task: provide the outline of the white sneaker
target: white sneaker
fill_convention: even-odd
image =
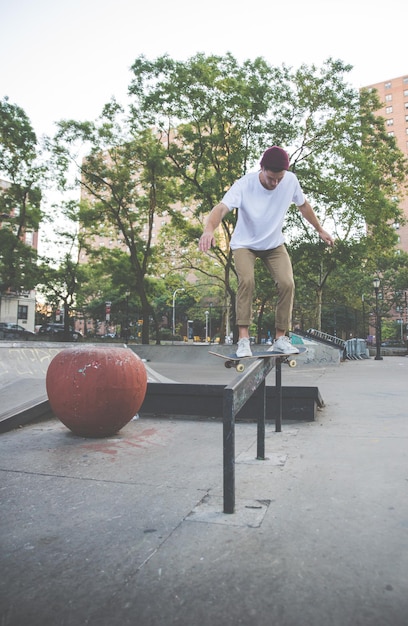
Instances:
[[[236,352],[237,357],[247,357],[252,356],[252,352],[250,346],[250,342],[248,338],[243,338],[238,341],[238,346]]]
[[[276,339],[269,350],[279,352],[283,354],[295,354],[300,352],[292,343],[291,345],[290,339],[286,336],[282,336]]]

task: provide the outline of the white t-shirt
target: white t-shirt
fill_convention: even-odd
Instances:
[[[306,200],[296,175],[288,170],[281,181],[274,190],[268,190],[264,188],[259,179],[259,172],[250,173],[237,180],[225,194],[222,201],[230,210],[238,209],[238,217],[231,241],[231,249],[246,248],[257,250],[267,250],[275,248],[284,243],[284,237],[282,233],[282,228],[287,211],[292,203],[301,206]]]

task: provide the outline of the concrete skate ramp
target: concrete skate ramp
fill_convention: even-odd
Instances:
[[[45,383],[47,370],[51,361],[61,350],[69,348],[78,349],[78,344],[38,342],[0,342],[0,392],[1,396],[0,413],[0,433],[50,413]],[[176,382],[155,372],[146,362],[145,365],[149,382],[170,383]],[[116,343],[108,345],[118,347]],[[102,344],[95,344],[100,348]]]
[[[82,347],[75,344],[48,342],[10,342],[0,341],[0,390],[1,394],[0,417],[0,432],[4,432],[40,417],[50,414],[45,382],[48,367],[52,359],[63,349],[77,349]],[[145,363],[149,383],[164,383],[175,384],[180,383],[154,371],[154,363],[178,363],[188,370],[196,364],[213,369],[214,357],[209,354],[209,348],[228,354],[234,350],[233,346],[217,346],[205,344],[157,345],[131,345],[127,348],[121,344],[106,344],[106,347],[123,347],[136,353]],[[298,357],[299,363],[321,367],[338,364],[340,360],[340,354],[338,350],[306,340],[304,342],[308,349],[307,353]],[[84,348],[94,346],[103,348],[103,344],[82,344]]]
[[[185,364],[188,368],[189,364],[214,365],[214,357],[208,352],[211,350],[224,354],[230,354],[234,352],[237,347],[232,345],[202,344],[191,344],[181,343],[172,345],[139,345],[133,344],[129,346],[138,356],[146,361],[151,363],[154,368],[154,362],[167,363],[172,362]],[[299,337],[299,339],[307,349],[306,353],[295,357],[303,365],[312,365],[315,367],[323,367],[329,365],[339,365],[342,351],[336,348],[320,344],[318,342]],[[259,350],[263,348],[258,345],[253,350]]]

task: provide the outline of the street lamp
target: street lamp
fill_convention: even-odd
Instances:
[[[205,311],[206,323],[205,340],[207,343],[208,341],[208,323],[209,311],[207,310]]]
[[[383,360],[383,357],[381,355],[381,322],[379,312],[378,300],[378,296],[380,284],[380,280],[377,276],[373,280],[373,285],[375,293],[376,309],[376,353],[375,360]]]
[[[130,292],[126,290],[125,296],[126,294],[126,298],[125,302],[126,306],[125,313],[125,323],[124,336],[124,340],[126,344],[129,342],[129,300]]]
[[[172,329],[173,339],[174,341],[175,331],[175,302],[176,294],[180,291],[185,291],[185,289],[183,288],[178,288],[180,289],[176,289],[173,294],[173,303],[172,307],[173,311],[173,320]]]

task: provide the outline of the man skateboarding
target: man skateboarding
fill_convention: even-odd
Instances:
[[[257,257],[262,260],[276,284],[278,295],[276,310],[276,331],[271,350],[287,354],[297,352],[286,335],[291,323],[294,294],[294,283],[292,265],[284,241],[282,229],[286,214],[291,204],[295,203],[301,214],[315,229],[323,241],[330,246],[334,246],[334,240],[322,227],[315,213],[304,195],[296,175],[289,171],[289,158],[287,152],[280,147],[274,146],[265,151],[261,159],[259,171],[249,173],[238,179],[224,195],[220,203],[213,207],[208,217],[199,244],[199,249],[206,253],[215,243],[214,233],[227,213],[234,209],[238,209],[238,218],[231,241],[238,281],[238,286],[236,306],[238,331],[238,345],[236,353],[238,357],[251,356],[249,330],[252,314],[252,304],[255,285],[254,276],[254,266]]]

